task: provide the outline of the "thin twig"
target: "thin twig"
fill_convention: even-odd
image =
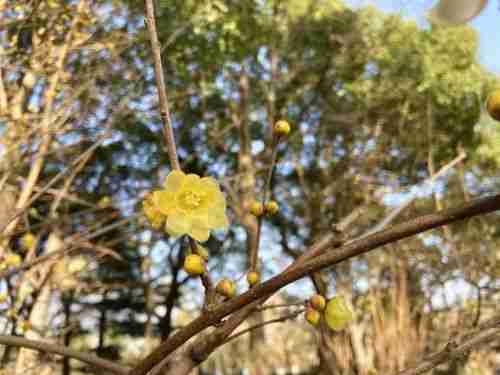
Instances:
[[[175,140],[169,107],[161,57],[161,46],[157,34],[153,0],[145,0],[146,18],[146,23],[150,38],[154,64],[155,75],[158,93],[160,112],[163,124],[163,131],[166,145],[171,167],[173,169],[180,169],[180,166],[177,154]]]
[[[82,247],[89,248],[91,247],[87,241],[99,236],[128,223],[135,219],[135,215],[130,218],[124,219],[116,223],[111,224],[94,232],[82,236],[79,234],[76,236],[71,237],[63,247],[46,254],[39,256],[32,260],[24,263],[17,267],[0,272],[0,279],[12,276],[12,275],[28,269],[34,266],[53,259],[57,259],[74,251]]]
[[[481,345],[496,339],[500,338],[500,316],[497,316],[480,325],[479,328],[466,334],[460,338],[448,342],[444,349],[439,352],[432,355],[423,360],[415,367],[403,370],[396,375],[418,375],[426,372],[445,362],[456,359],[461,357],[469,351],[475,349]]]
[[[409,198],[403,203],[398,207],[393,210],[387,217],[374,227],[359,238],[365,237],[372,234],[385,228],[398,216],[417,198],[417,194],[411,194]],[[465,159],[466,155],[463,150],[459,155],[447,164],[443,166],[440,170],[430,176],[430,177],[423,181],[422,185],[427,185],[432,186],[436,180]]]
[[[245,334],[268,325],[276,323],[282,323],[295,318],[299,315],[305,311],[306,310],[300,310],[295,312],[281,317],[266,321],[263,322],[252,326],[246,329],[240,331],[232,335],[225,340],[224,344],[226,344],[231,341]]]

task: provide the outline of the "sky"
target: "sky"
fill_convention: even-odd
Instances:
[[[488,70],[500,75],[500,0],[489,0],[487,8],[469,24],[478,31],[480,39],[479,60]],[[393,12],[401,14],[405,17],[416,19],[420,23],[425,24],[425,15],[437,1],[433,0],[346,0],[346,3],[355,6],[360,6],[373,5],[387,12]]]

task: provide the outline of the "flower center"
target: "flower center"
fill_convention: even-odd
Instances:
[[[182,208],[189,210],[195,209],[199,207],[201,207],[200,206],[202,202],[202,196],[192,191],[186,191],[182,193],[181,193],[179,197],[179,203]]]

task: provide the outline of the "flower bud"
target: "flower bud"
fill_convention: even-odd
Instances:
[[[8,298],[7,294],[3,292],[1,293],[0,294],[0,304],[2,304],[6,302],[7,302]]]
[[[306,311],[305,316],[306,321],[312,325],[315,326],[317,326],[320,320],[320,313],[316,310],[312,308],[308,308]]]
[[[264,206],[261,202],[257,201],[253,201],[250,206],[250,211],[254,216],[259,217],[263,215],[264,211]]]
[[[28,232],[24,234],[21,239],[21,247],[25,250],[30,250],[35,246],[36,242],[36,237],[30,232]]]
[[[500,121],[500,89],[498,89],[491,93],[488,98],[486,107],[489,114],[494,120],[499,121]]]
[[[228,279],[223,279],[218,282],[218,283],[216,287],[216,291],[223,296],[230,298],[234,297],[236,293],[236,286],[234,282],[232,280]]]
[[[254,271],[250,271],[247,275],[247,281],[250,286],[252,286],[256,284],[260,281],[260,275],[258,272]]]
[[[279,122],[278,120],[274,126],[273,131],[273,132],[276,136],[280,137],[287,136],[290,132],[291,128],[289,123],[287,121],[281,120]]]
[[[325,298],[321,295],[319,294],[315,294],[315,295],[311,297],[309,301],[312,307],[317,310],[319,311],[323,311],[324,310],[326,306],[326,302]]]
[[[200,256],[195,254],[191,254],[187,256],[186,257],[184,263],[184,269],[189,275],[193,276],[197,276],[202,275],[205,271],[205,260]]]
[[[278,213],[279,209],[279,206],[277,202],[273,200],[269,200],[265,205],[265,212],[270,215],[274,215]]]

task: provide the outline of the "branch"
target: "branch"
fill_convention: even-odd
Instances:
[[[0,344],[8,346],[21,347],[48,353],[58,354],[67,357],[73,358],[107,371],[119,375],[126,375],[128,372],[128,368],[100,358],[96,356],[79,352],[66,347],[47,343],[44,342],[31,340],[19,337],[0,335]]]
[[[245,334],[257,329],[264,327],[264,326],[276,323],[282,323],[295,318],[299,315],[305,311],[302,309],[290,314],[289,314],[270,320],[262,322],[263,323],[256,324],[246,329],[244,329],[232,335],[225,340],[224,344],[226,344],[231,341]]]
[[[151,48],[153,55],[155,75],[159,101],[160,113],[163,124],[163,131],[164,135],[171,167],[173,169],[180,169],[176,148],[174,133],[170,114],[166,88],[161,58],[161,46],[157,34],[153,0],[145,0],[146,17],[146,21],[151,43]]]
[[[464,335],[462,338],[450,341],[446,345],[444,349],[439,352],[434,354],[423,360],[415,367],[403,370],[396,375],[418,375],[426,372],[445,362],[460,358],[469,351],[475,349],[479,346],[486,343],[499,338],[500,330],[500,316],[497,316],[480,325],[479,328]]]
[[[311,273],[370,251],[379,247],[422,232],[482,214],[490,213],[500,209],[500,194],[474,201],[461,207],[439,211],[433,214],[425,215],[377,233],[371,235],[315,257],[309,258],[303,262],[288,268],[288,271],[282,273],[261,284],[257,285],[245,293],[228,301],[211,311],[203,314],[163,343],[132,370],[129,375],[144,375],[152,368],[188,340],[208,327],[216,323],[228,315],[257,300],[271,295],[283,287]]]

